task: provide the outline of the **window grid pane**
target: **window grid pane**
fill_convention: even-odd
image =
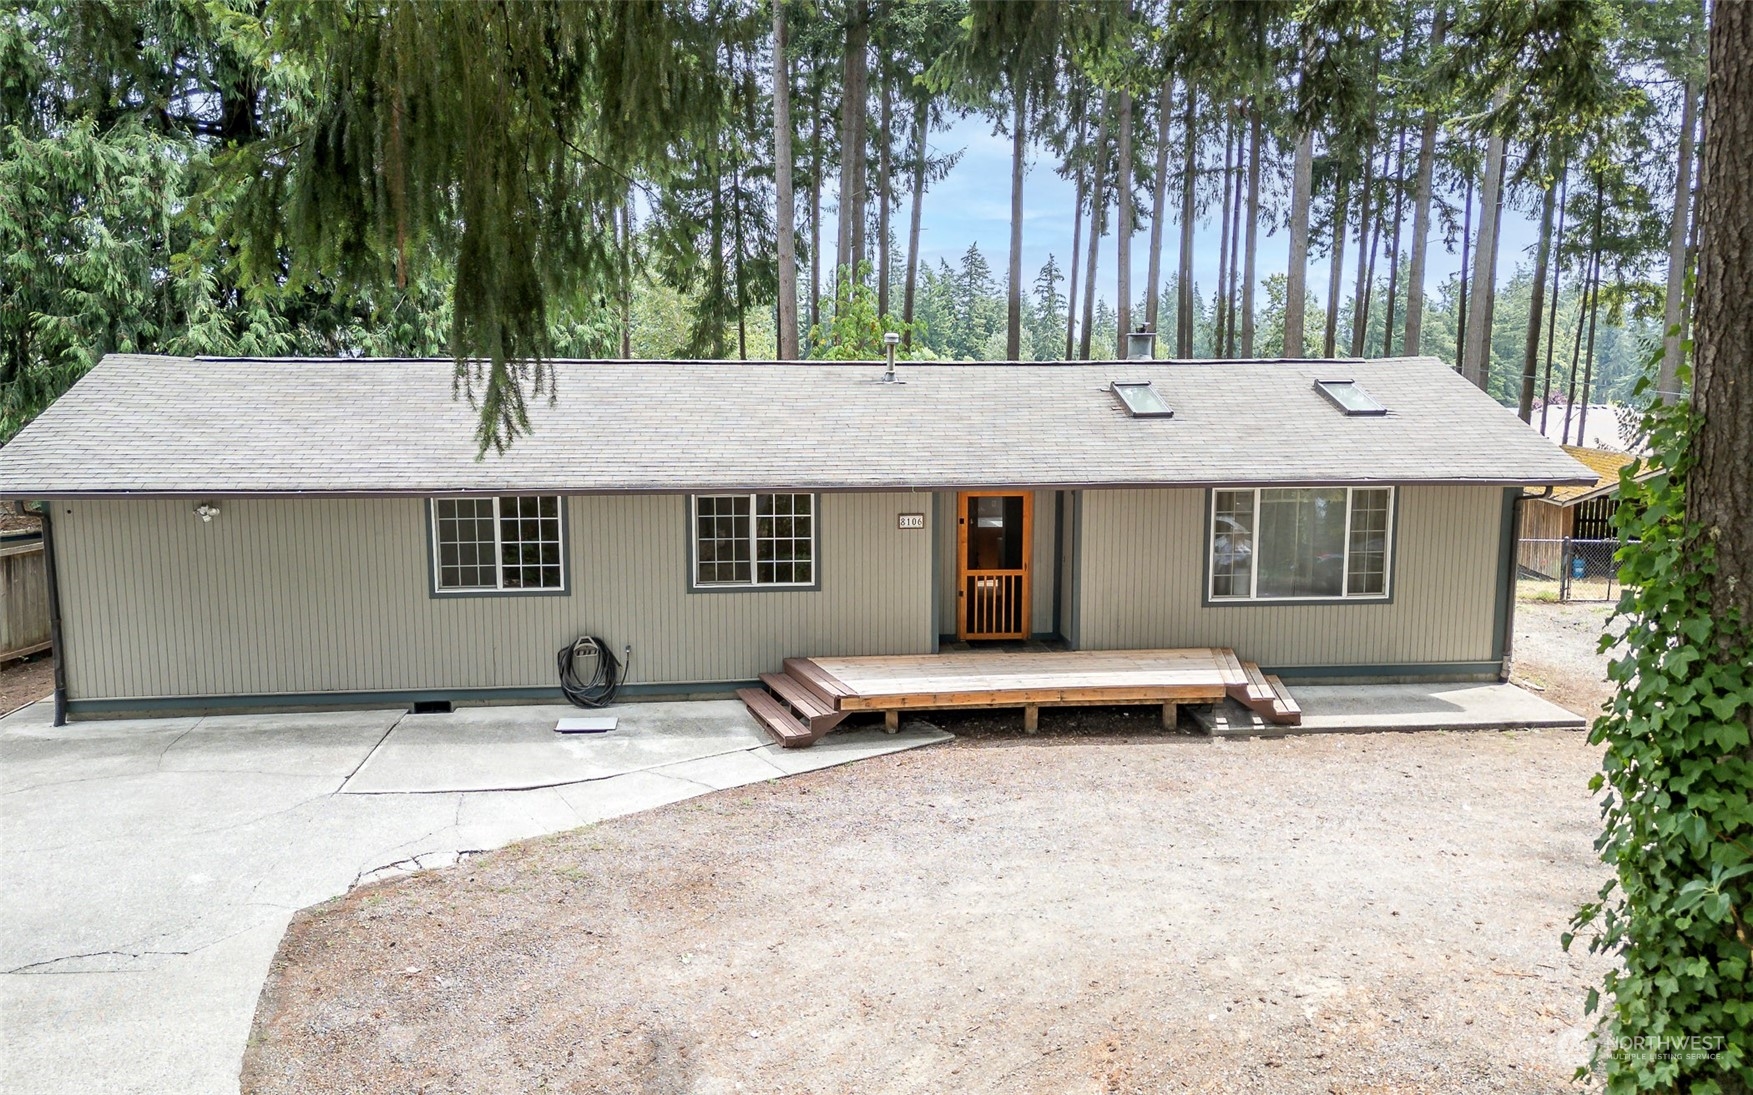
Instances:
[[[696,496],[694,500],[695,580],[696,585],[808,585],[814,582],[814,555],[813,494],[767,493],[754,495]]]
[[[503,496],[498,499],[499,513],[500,570],[502,587],[506,589],[557,589],[563,587],[561,556],[560,505],[558,496]]]
[[[436,551],[436,588],[440,590],[562,589],[564,585],[560,497],[550,496],[505,496],[498,498],[446,498],[433,500],[433,528]]]
[[[439,550],[438,589],[492,589],[498,586],[493,556],[495,545],[493,499],[466,499],[441,499],[436,502],[436,536]]]
[[[750,545],[748,537],[750,498],[746,496],[701,496],[696,498],[696,582],[701,585],[747,583],[750,579]]]
[[[1211,596],[1215,598],[1246,598],[1252,596],[1252,563],[1254,532],[1254,492],[1250,491],[1218,491],[1214,493],[1214,520],[1211,550],[1212,585]]]
[[[1347,593],[1352,596],[1380,596],[1385,593],[1387,548],[1390,506],[1390,492],[1385,489],[1360,489],[1352,491]]]

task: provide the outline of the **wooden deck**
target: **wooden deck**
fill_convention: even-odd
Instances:
[[[1301,713],[1283,685],[1223,647],[1154,650],[957,652],[928,655],[787,658],[784,674],[762,676],[768,690],[748,689],[740,693],[758,719],[786,746],[809,745],[853,712],[883,711],[889,726],[897,726],[902,711],[935,709],[1022,708],[1025,730],[1034,730],[1040,706],[1161,704],[1164,726],[1174,726],[1180,703],[1218,703],[1229,695],[1274,723],[1295,724]]]

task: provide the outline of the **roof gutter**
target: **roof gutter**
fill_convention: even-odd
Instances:
[[[1517,493],[1511,506],[1509,535],[1511,542],[1505,573],[1502,577],[1507,589],[1502,640],[1503,654],[1499,679],[1507,683],[1511,675],[1516,608],[1515,590],[1518,575],[1520,531],[1524,504],[1528,501],[1551,499],[1556,487],[1549,484],[1538,494]]]
[[[1263,478],[1249,477],[1169,481],[1151,480],[1072,481],[1007,480],[1001,478],[946,481],[890,481],[874,483],[842,484],[802,481],[701,483],[677,486],[564,486],[534,482],[493,486],[449,487],[438,485],[400,488],[286,489],[238,489],[221,486],[169,489],[47,489],[40,484],[30,489],[33,495],[52,493],[56,498],[74,501],[232,498],[243,499],[342,498],[410,498],[491,496],[511,493],[580,496],[678,495],[768,491],[854,494],[974,491],[999,489],[1025,491],[1224,489],[1234,487],[1415,486],[1544,487],[1549,495],[1553,487],[1589,484],[1593,479],[1548,480],[1525,477],[1483,479],[1341,476]],[[27,496],[0,493],[0,501]]]
[[[68,700],[65,663],[65,652],[54,526],[52,515],[53,503],[44,501],[39,503],[50,623],[50,635],[53,672],[53,726],[66,726]]]

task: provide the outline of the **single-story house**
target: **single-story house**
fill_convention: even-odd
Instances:
[[[453,363],[443,360],[251,360],[110,355],[0,451],[0,497],[39,500],[48,516],[66,704],[72,714],[557,699],[555,651],[585,633],[629,653],[627,697],[726,695],[792,656],[934,653],[945,642],[1051,637],[1073,650],[1226,647],[1286,679],[1498,679],[1505,671],[1515,575],[1517,512],[1525,487],[1593,484],[1595,475],[1435,359],[901,365],[892,382],[877,363],[565,361],[551,363],[556,396],[532,401],[531,431],[502,454],[476,453],[474,408],[452,396]]]

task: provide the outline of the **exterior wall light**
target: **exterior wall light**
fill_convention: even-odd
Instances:
[[[195,507],[194,512],[204,523],[210,523],[220,512],[218,507],[212,503],[202,502]]]

